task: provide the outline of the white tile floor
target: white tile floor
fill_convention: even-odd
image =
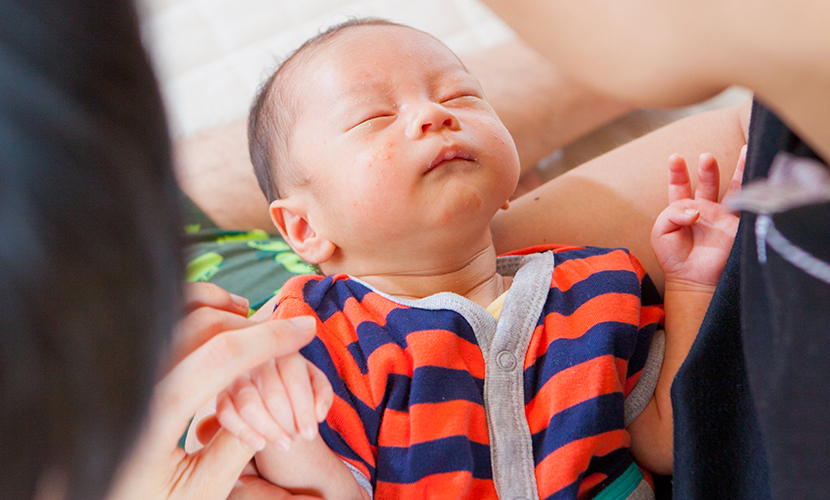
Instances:
[[[153,60],[168,113],[173,137],[182,137],[244,117],[257,86],[280,60],[319,30],[356,16],[377,16],[408,24],[433,34],[458,53],[497,44],[515,35],[478,0],[139,0],[144,39]]]

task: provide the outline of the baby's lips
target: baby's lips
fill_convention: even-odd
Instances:
[[[461,159],[471,161],[475,159],[473,156],[461,147],[457,145],[453,145],[442,148],[441,150],[425,171],[425,173],[432,171],[437,166],[444,162],[456,159]]]

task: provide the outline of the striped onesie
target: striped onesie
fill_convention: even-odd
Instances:
[[[631,459],[627,426],[651,399],[662,360],[663,342],[660,298],[640,264],[624,249],[537,247],[498,258],[498,273],[515,276],[497,320],[484,308],[454,293],[441,293],[417,301],[391,297],[348,275],[298,276],[285,284],[273,318],[309,315],[318,317],[318,336],[300,352],[326,373],[334,389],[334,404],[319,431],[325,442],[339,456],[374,498],[468,498],[473,499],[654,498],[648,478]]]

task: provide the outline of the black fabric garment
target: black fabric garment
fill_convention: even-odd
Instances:
[[[33,499],[35,484],[46,470],[60,470],[70,478],[69,498],[88,500],[103,497],[117,464],[139,427],[155,377],[157,364],[179,311],[182,271],[175,188],[163,110],[150,66],[141,46],[136,16],[130,0],[0,0],[0,395],[0,499]]]
[[[775,250],[767,249],[767,263],[759,264],[754,235],[755,216],[748,213],[744,231],[745,241],[753,242],[744,246],[742,258],[742,310],[744,345],[750,385],[766,445],[772,497],[776,499],[793,499],[827,498],[830,493],[830,475],[827,470],[830,460],[830,329],[830,285],[809,275],[783,258]],[[788,210],[773,217],[775,227],[794,244],[825,262],[830,262],[830,202]],[[770,112],[757,106],[752,119],[752,132],[764,131],[763,140],[751,145],[756,164],[768,167],[778,150],[788,151],[798,156],[819,159],[817,155]]]
[[[825,471],[830,443],[830,361],[830,286],[809,276],[770,250],[768,262],[762,265],[757,257],[754,214],[742,213],[737,239],[695,344],[672,386],[675,427],[674,496],[679,499],[708,499],[825,498],[830,490],[830,476]],[[809,158],[818,157],[769,110],[756,101],[752,112],[745,181],[766,177],[774,157],[782,151]],[[830,207],[826,204],[791,210],[773,217],[777,228],[794,243],[827,262],[830,257]]]

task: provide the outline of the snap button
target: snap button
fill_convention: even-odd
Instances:
[[[511,352],[507,351],[501,351],[497,356],[497,363],[500,368],[505,371],[510,371],[514,369],[516,365],[516,358]]]

